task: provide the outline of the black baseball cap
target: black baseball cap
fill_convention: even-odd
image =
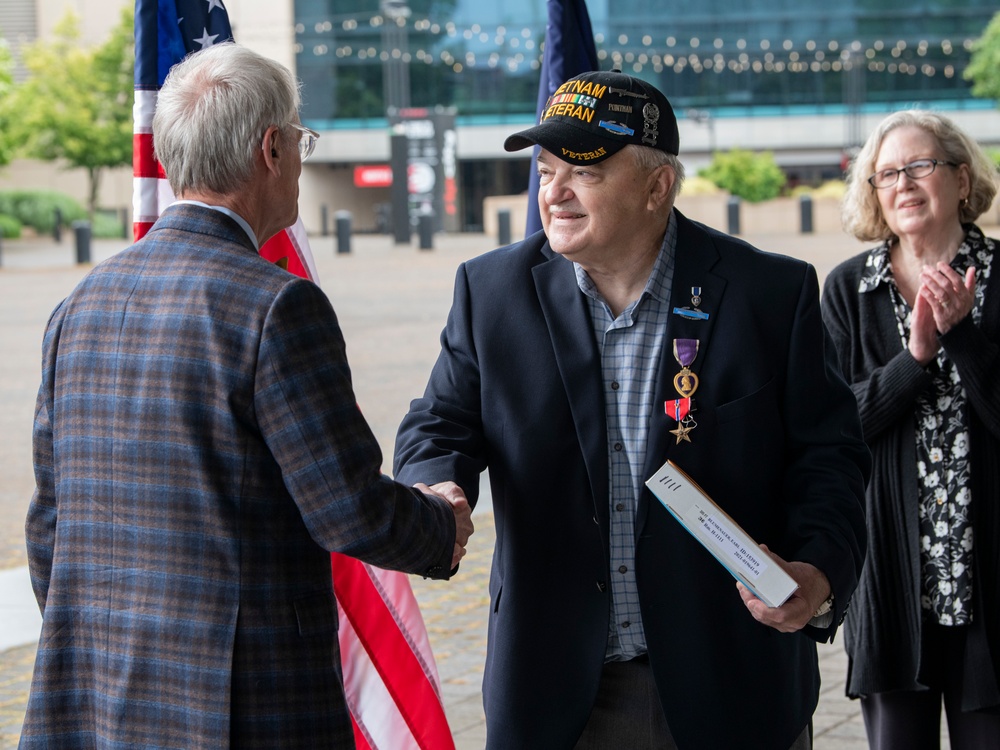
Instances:
[[[580,165],[597,163],[613,155],[629,144],[644,145],[676,155],[680,152],[677,122],[671,105],[661,92],[645,81],[614,70],[585,73],[568,80],[549,97],[539,123],[533,127],[510,136],[505,140],[504,147],[509,153],[537,144],[567,162]]]

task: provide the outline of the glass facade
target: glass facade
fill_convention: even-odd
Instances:
[[[794,112],[825,112],[930,105],[940,108],[993,107],[993,102],[974,100],[963,76],[972,40],[979,36],[999,6],[993,0],[701,0],[695,4],[654,0],[591,0],[588,4],[602,67],[617,67],[659,85],[677,109],[708,109],[717,117]],[[304,83],[303,117],[313,128],[385,127],[387,107],[456,107],[460,125],[526,121],[533,118],[547,12],[545,0],[295,0],[297,73]]]

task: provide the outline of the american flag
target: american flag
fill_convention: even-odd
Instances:
[[[333,583],[340,610],[339,636],[347,700],[354,720],[355,740],[359,750],[454,750],[454,744],[441,700],[439,679],[426,629],[407,577],[400,573],[381,570],[335,553],[331,557]],[[141,239],[168,205],[175,199],[153,151],[152,121],[158,92],[171,66],[191,52],[233,38],[228,13],[221,0],[135,0],[134,195],[134,238]],[[279,262],[293,274],[319,281],[301,219],[296,225],[276,235],[261,248],[261,255],[273,262]]]

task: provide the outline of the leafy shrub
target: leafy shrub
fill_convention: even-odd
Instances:
[[[771,152],[755,153],[739,149],[733,149],[727,152],[716,152],[710,165],[697,173],[730,193],[749,202],[760,202],[772,199],[778,196],[786,181],[784,173],[776,163]]]
[[[12,216],[4,214],[0,214],[0,236],[6,239],[14,239],[20,237],[22,228],[21,222],[16,218]]]
[[[813,197],[817,198],[830,197],[841,201],[846,191],[846,183],[842,180],[830,180],[825,182],[813,191]]]
[[[791,191],[792,197],[798,197],[802,195],[808,195],[815,199],[824,198],[832,198],[837,200],[841,200],[846,190],[846,183],[841,180],[830,180],[817,187],[802,185],[798,186]]]
[[[92,226],[92,236],[95,238],[123,238],[123,228],[121,218],[117,212],[111,211],[102,211],[98,210],[95,214]]]
[[[699,175],[686,178],[681,189],[681,194],[685,196],[706,195],[712,195],[722,192],[720,188],[708,179]]]
[[[52,234],[55,225],[57,207],[61,213],[63,225],[68,227],[73,220],[86,218],[86,213],[79,203],[66,195],[55,191],[33,190],[13,190],[9,191],[0,191],[0,214],[6,214],[14,217],[20,221],[22,225],[32,227],[40,234]]]

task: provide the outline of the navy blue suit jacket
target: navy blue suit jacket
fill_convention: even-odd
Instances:
[[[484,694],[490,748],[572,748],[588,718],[597,689],[607,643],[609,618],[609,485],[607,436],[600,362],[586,305],[570,262],[553,252],[542,233],[465,263],[458,271],[453,306],[442,336],[442,350],[423,397],[414,401],[398,433],[395,461],[396,479],[405,483],[456,480],[474,500],[481,470],[489,469],[497,534],[490,585],[491,607]],[[647,478],[668,458],[680,465],[750,534],[788,560],[811,562],[828,576],[836,597],[838,623],[857,583],[865,548],[863,497],[869,465],[853,395],[842,378],[820,317],[817,276],[809,264],[767,253],[677,215],[678,238],[671,307],[690,305],[691,287],[700,286],[705,322],[671,315],[648,424]],[[786,635],[757,623],[747,611],[729,574],[679,525],[647,490],[637,506],[635,565],[649,655],[668,722],[680,748],[788,748],[807,723],[818,701],[819,676],[814,638],[832,637],[833,629]],[[678,398],[672,380],[679,369],[669,345],[673,338],[698,338],[701,346],[693,367],[700,379],[691,442],[677,443],[663,403]]]

